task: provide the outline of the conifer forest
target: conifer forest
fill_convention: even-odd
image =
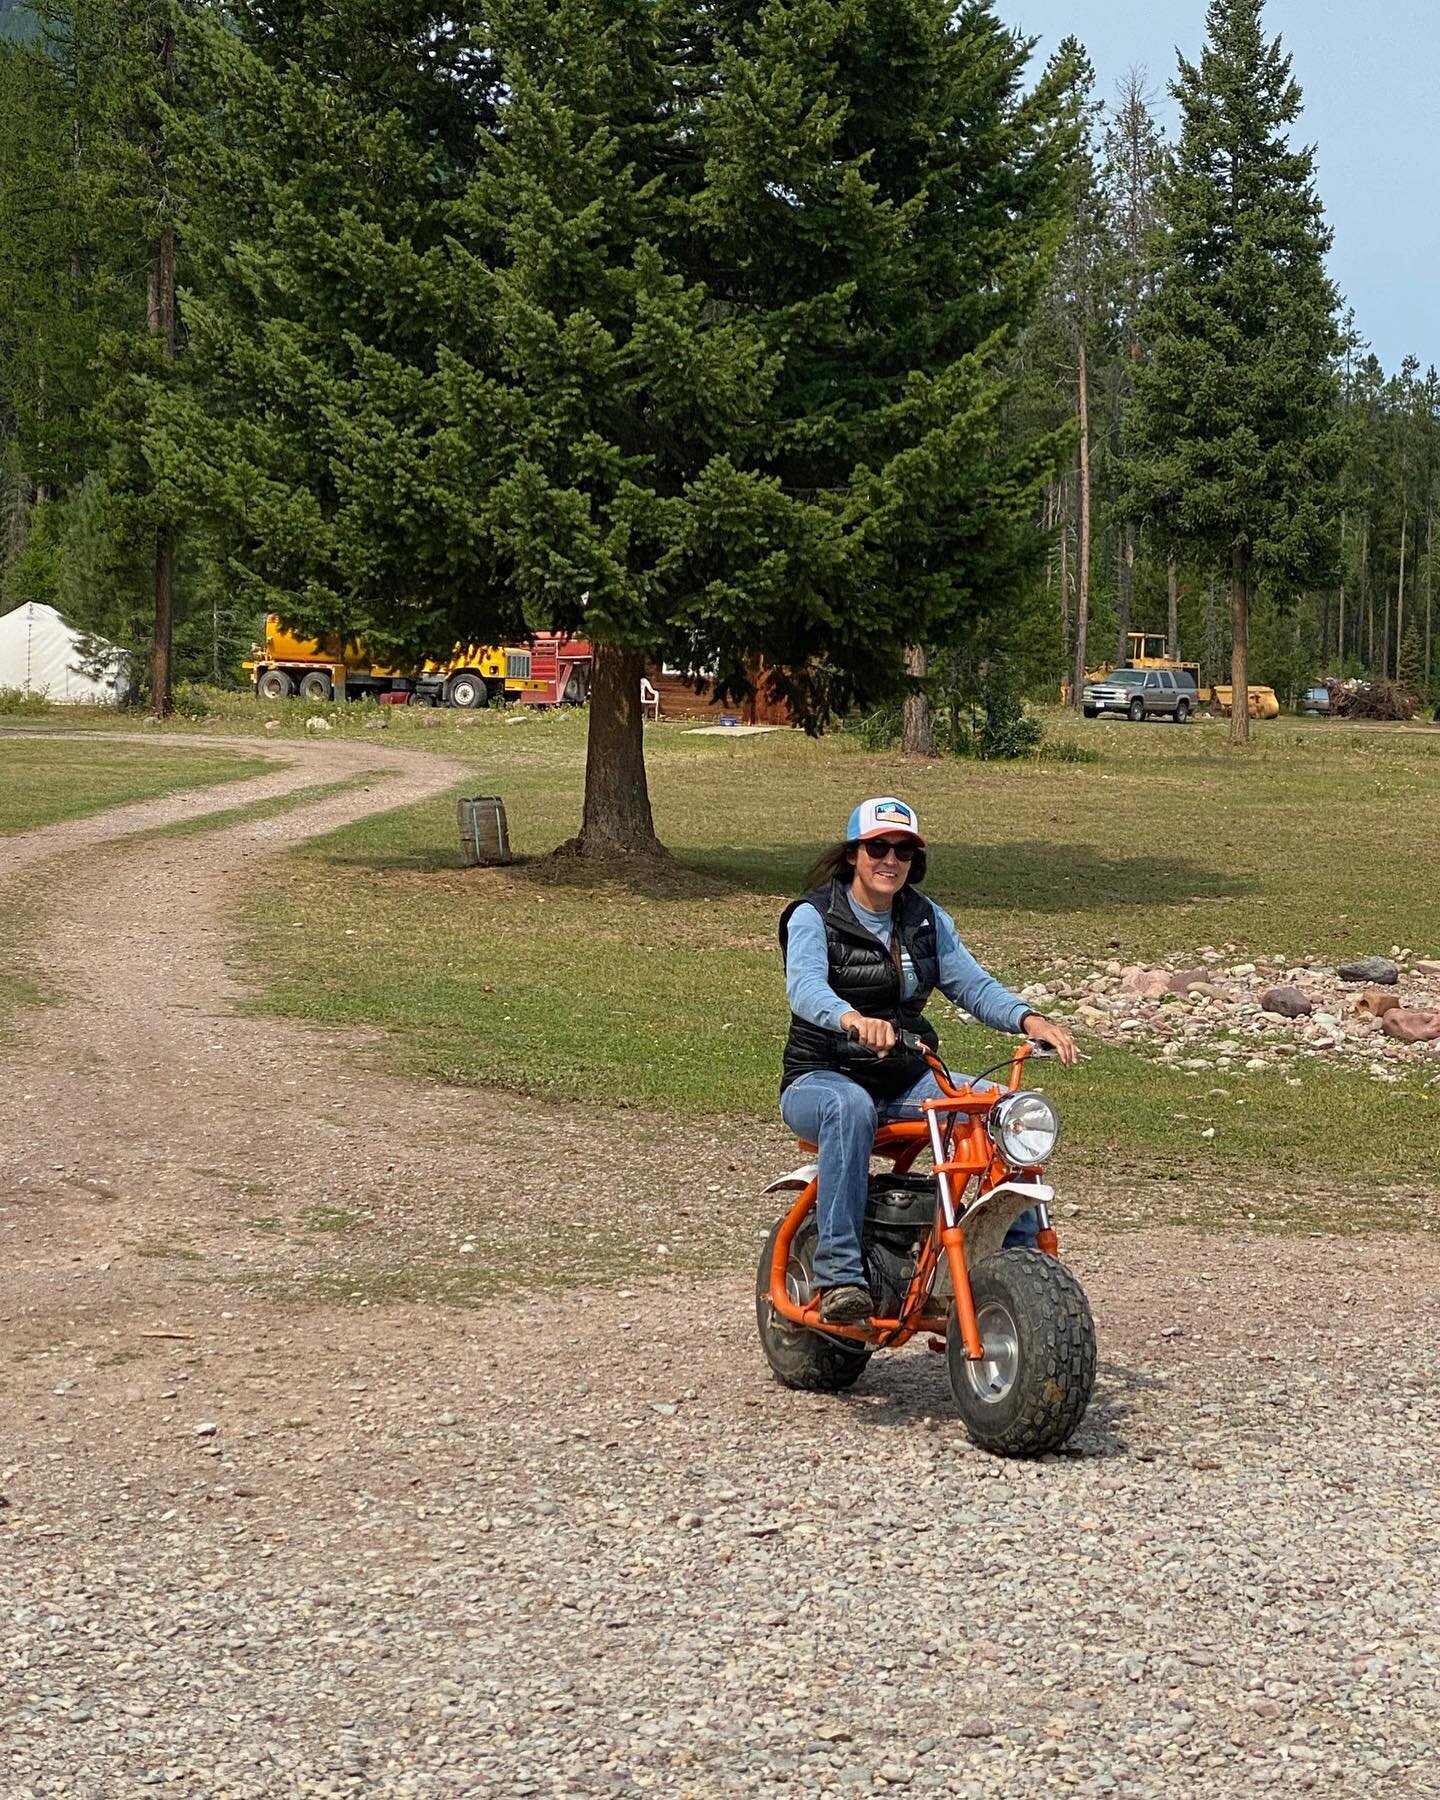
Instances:
[[[0,0],[0,612],[34,599],[132,650],[147,707],[163,712],[179,679],[234,683],[263,613],[406,653],[551,629],[583,632],[596,646],[593,706],[623,715],[647,657],[702,671],[736,694],[761,676],[805,724],[993,677],[1052,702],[1090,665],[1123,660],[1129,631],[1155,632],[1211,680],[1266,681],[1286,703],[1320,675],[1383,677],[1437,698],[1433,520],[1440,461],[1440,375],[1418,355],[1384,368],[1326,269],[1331,240],[1292,60],[1254,0],[1196,0],[1198,55],[1103,91],[1077,38],[1041,60],[997,0],[650,0],[293,0]],[[636,747],[640,793],[595,829],[626,841],[648,830],[638,723],[622,717],[605,744]]]

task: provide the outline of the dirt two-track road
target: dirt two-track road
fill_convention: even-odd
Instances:
[[[684,1124],[441,1087],[394,1074],[375,1043],[250,1014],[225,923],[230,898],[296,838],[447,790],[464,772],[444,758],[362,744],[283,744],[268,775],[0,840],[0,877],[25,893],[25,950],[52,1002],[14,1013],[0,1054],[0,1796],[629,1795],[1440,1794],[1439,1256],[1433,1239],[1076,1231],[1066,1247],[1091,1296],[1102,1340],[1097,1398],[1069,1454],[1028,1465],[998,1463],[969,1448],[948,1410],[942,1360],[921,1349],[878,1361],[845,1399],[793,1395],[770,1382],[753,1341],[753,1193],[787,1158],[778,1123]],[[478,1267],[507,1245],[512,1273],[492,1297],[481,1278],[456,1288],[465,1305],[397,1301],[386,1271]],[[723,1276],[664,1280],[661,1242],[703,1227],[707,1208],[740,1248]],[[559,1236],[634,1242],[633,1274],[587,1290],[565,1285]],[[147,829],[294,791],[289,810],[168,836]],[[515,1288],[514,1246],[533,1259],[535,1286]]]

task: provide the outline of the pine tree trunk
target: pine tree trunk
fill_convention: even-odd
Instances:
[[[1367,517],[1362,524],[1361,562],[1360,567],[1362,623],[1361,628],[1364,634],[1366,667],[1373,671],[1375,665],[1374,610],[1369,569],[1369,522]]]
[[[175,532],[167,522],[157,529],[154,562],[154,614],[151,671],[151,708],[155,714],[164,718],[172,708],[172,671]],[[163,225],[153,246],[147,276],[147,326],[150,335],[159,338],[162,358],[168,364],[175,360],[177,345],[175,237],[173,225]],[[157,47],[162,91],[167,97],[173,85],[175,48],[173,28],[165,27]],[[163,138],[155,144],[155,165],[163,176],[166,157]]]
[[[1133,583],[1135,552],[1135,529],[1133,521],[1127,520],[1122,522],[1118,574],[1118,606],[1116,663],[1122,665],[1129,660],[1128,638],[1130,633],[1133,599]]]
[[[157,530],[154,560],[153,603],[153,633],[151,671],[151,710],[164,718],[172,709],[173,596],[175,543],[174,527],[163,525]],[[167,363],[174,361],[177,341],[176,330],[175,242],[173,228],[162,229],[153,251],[147,279],[147,323],[150,334],[160,339],[162,356]]]
[[[1062,700],[1073,699],[1073,692],[1067,692],[1070,682],[1071,621],[1069,599],[1070,576],[1069,559],[1069,495],[1068,476],[1061,482],[1059,506],[1059,591]]]
[[[1396,615],[1394,669],[1395,680],[1399,678],[1399,668],[1400,646],[1403,639],[1403,622],[1405,571],[1408,523],[1408,514],[1402,514],[1402,533],[1399,552],[1399,568],[1396,595]]]
[[[902,719],[902,753],[913,756],[934,757],[938,754],[936,744],[931,703],[923,688],[917,686],[907,693],[904,701]],[[905,654],[906,674],[921,680],[928,674],[928,657],[923,645],[907,646]]]
[[[1337,676],[1345,656],[1345,604],[1344,553],[1346,540],[1347,520],[1345,512],[1341,512],[1341,572],[1338,595],[1338,612],[1336,670]]]
[[[1231,617],[1232,635],[1231,680],[1232,696],[1229,741],[1232,745],[1243,746],[1249,743],[1248,658],[1248,589],[1249,555],[1241,545],[1232,548],[1231,569]]]
[[[644,669],[644,653],[596,642],[592,664],[582,833],[565,848],[580,855],[602,857],[620,854],[655,854],[662,850],[655,835],[645,768],[640,690]]]
[[[1079,343],[1078,386],[1080,511],[1077,551],[1077,597],[1072,702],[1077,708],[1083,706],[1088,629],[1090,551],[1090,476],[1087,365],[1083,336]]]
[[[1173,555],[1167,560],[1167,656],[1171,662],[1179,661],[1179,577],[1177,564]]]
[[[11,503],[7,520],[7,536],[4,560],[0,565],[0,577],[6,575],[25,549],[29,535],[31,508],[36,504],[35,491],[26,475],[22,471],[14,477]]]
[[[1428,697],[1433,679],[1432,650],[1432,604],[1433,544],[1433,503],[1427,504],[1425,594],[1425,624],[1424,647],[1426,692]]]
[[[1388,587],[1385,594],[1382,632],[1380,650],[1380,665],[1379,672],[1382,679],[1388,679],[1391,665],[1391,628],[1392,600]]]

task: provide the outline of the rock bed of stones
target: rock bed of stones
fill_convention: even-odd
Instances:
[[[1389,958],[1364,958],[1365,976],[1345,977],[1340,965],[1274,955],[1235,961],[1232,946],[1202,946],[1192,958],[1162,969],[1079,958],[1053,960],[1046,978],[1019,991],[1037,1007],[1072,1022],[1085,1035],[1128,1046],[1167,1065],[1191,1071],[1261,1074],[1320,1060],[1359,1070],[1380,1082],[1397,1083],[1415,1071],[1440,1086],[1440,1041],[1407,1044],[1387,1035],[1382,1019],[1356,1007],[1380,979],[1411,1010],[1440,1012],[1440,962],[1395,945]],[[1274,989],[1293,989],[1313,1007],[1309,1015],[1290,1019],[1261,1005]],[[1167,991],[1155,993],[1163,977]]]
[[[3,1795],[115,1800],[159,1792],[213,1800],[349,1794],[839,1800],[896,1793],[987,1800],[1026,1796],[1430,1795],[1440,1724],[1440,1620],[1432,1602],[1440,1497],[1431,1466],[1440,1417],[1439,1250],[1411,1239],[1356,1243],[1303,1239],[1261,1258],[1254,1239],[1167,1232],[1080,1237],[1072,1248],[1097,1313],[1102,1355],[1094,1405],[1068,1453],[1029,1464],[993,1460],[969,1446],[950,1408],[942,1360],[919,1348],[876,1360],[849,1397],[800,1396],[771,1382],[755,1347],[743,1273],[676,1294],[659,1284],[508,1308],[490,1320],[416,1309],[328,1324],[240,1305],[136,1370],[59,1343],[33,1383],[22,1463],[4,1468]]]

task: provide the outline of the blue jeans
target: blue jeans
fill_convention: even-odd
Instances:
[[[803,1075],[787,1087],[780,1098],[783,1122],[800,1138],[818,1145],[817,1247],[813,1273],[817,1289],[852,1284],[867,1288],[861,1243],[872,1144],[878,1124],[921,1118],[920,1101],[939,1095],[939,1086],[929,1070],[898,1100],[878,1103],[852,1079],[836,1071],[820,1070]],[[1034,1244],[1039,1220],[1033,1209],[1018,1217],[1006,1235],[1005,1246]],[[955,1076],[958,1086],[968,1078]]]

